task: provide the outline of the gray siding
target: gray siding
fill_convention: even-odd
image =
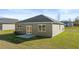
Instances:
[[[15,25],[17,26],[14,28],[16,28],[16,32],[23,33],[21,34],[26,34],[26,26],[28,25],[32,25],[32,34],[39,36],[51,37],[52,35],[52,24],[48,23],[35,23],[23,24],[20,23]],[[38,25],[40,24],[46,24],[46,32],[39,32],[38,29]],[[20,25],[20,30],[19,28]]]
[[[17,23],[15,29],[16,27],[16,32],[18,32],[22,34],[26,34],[26,26],[28,25],[32,25],[32,34],[39,36],[52,37],[64,31],[64,25],[58,25],[60,24],[56,25],[58,24],[46,23],[24,23],[26,24],[22,23]],[[46,24],[46,32],[39,32],[38,27],[39,24]],[[19,26],[20,26],[20,27],[19,28]],[[59,27],[60,27],[60,28],[59,29]]]
[[[39,32],[38,27],[38,25],[41,24],[42,24],[43,23],[40,23],[38,24],[33,24],[33,34],[40,36],[51,37],[52,35],[52,24],[48,23],[44,23],[43,24],[46,24],[46,32]]]

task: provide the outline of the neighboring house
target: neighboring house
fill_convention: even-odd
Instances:
[[[16,23],[16,27],[14,28],[16,28],[16,32],[22,34],[31,34],[39,36],[52,37],[64,31],[64,24],[61,22],[55,20],[49,17],[43,15],[39,15],[34,17],[21,21]]]
[[[17,19],[7,18],[0,18],[0,30],[15,30],[15,24],[18,20]]]
[[[71,21],[62,21],[64,24],[64,26],[69,27],[75,26],[73,25],[75,24]]]

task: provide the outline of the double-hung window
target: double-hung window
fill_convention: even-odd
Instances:
[[[21,29],[21,27],[19,23],[18,25],[18,31],[22,30]]]
[[[46,24],[39,24],[38,27],[38,31],[41,32],[46,32]]]

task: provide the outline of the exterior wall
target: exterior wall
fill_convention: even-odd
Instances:
[[[52,34],[53,32],[52,36],[55,36],[60,33],[64,31],[64,25],[54,24],[52,24]]]
[[[28,25],[32,25],[32,34],[35,35],[39,36],[52,37],[64,31],[64,25],[55,24],[49,23],[27,23],[23,24],[25,23],[21,24],[23,23],[17,23],[15,29],[16,27],[16,32],[18,32],[22,34],[26,34],[26,26]],[[39,32],[38,27],[39,24],[46,24],[46,32]],[[20,25],[20,29],[19,27]]]
[[[2,30],[15,30],[15,24],[2,24]]]
[[[20,23],[18,24],[17,22],[15,29],[16,27],[16,32],[18,32],[22,34],[26,34],[26,26],[28,25],[32,25],[32,34],[35,35],[40,36],[51,37],[52,35],[52,24],[50,23],[32,23],[26,24],[28,23],[24,24]],[[39,32],[38,27],[39,24],[46,24],[46,32]],[[19,29],[18,25],[19,27],[20,25],[20,31]]]
[[[40,23],[38,24],[33,24],[33,34],[36,35],[40,36],[51,37],[52,35],[52,24],[48,23]],[[46,24],[46,32],[39,32],[38,27],[39,24]]]

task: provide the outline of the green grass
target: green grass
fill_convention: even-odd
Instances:
[[[58,35],[52,38],[36,37],[31,39],[29,39],[17,38],[15,34],[11,34],[11,33],[9,30],[10,33],[8,34],[6,34],[4,33],[4,34],[0,36],[0,48],[42,48],[40,49],[45,48],[49,48],[47,49],[52,48],[50,49],[54,48],[59,49],[65,49],[63,48],[68,49],[77,48],[75,49],[79,48],[79,27],[67,27],[66,26],[65,31]],[[3,31],[5,32],[7,31]],[[6,32],[8,33],[8,31]],[[17,43],[19,44],[16,44]]]
[[[0,35],[7,34],[9,34],[14,33],[14,30],[0,30]]]

